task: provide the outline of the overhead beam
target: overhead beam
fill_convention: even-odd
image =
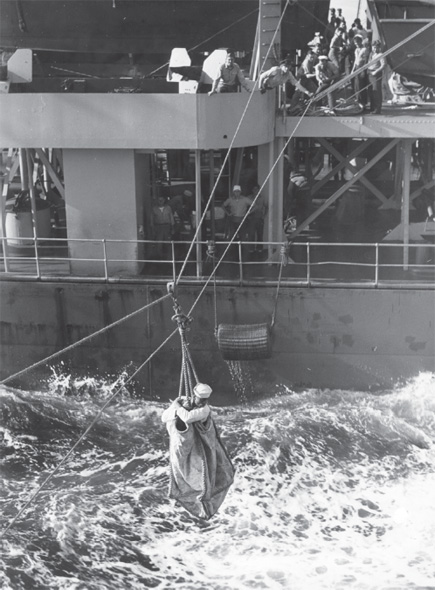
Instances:
[[[353,173],[355,173],[359,170],[354,166],[349,161],[356,157],[353,152],[346,158],[337,150],[325,139],[319,137],[319,141],[323,147],[324,147],[338,160],[343,163],[340,169],[344,167]],[[383,204],[387,204],[387,199],[376,186],[374,186],[367,178],[363,177],[359,181],[378,198]],[[364,150],[362,150],[358,153],[360,153]]]
[[[409,260],[409,239],[410,235],[409,228],[410,193],[411,164],[412,152],[412,140],[405,140],[403,143],[403,169],[402,192],[402,220],[404,231],[404,236],[403,240],[404,244],[403,251],[403,258],[404,270],[408,270]]]
[[[345,167],[346,163],[350,162],[350,160],[356,157],[362,153],[371,143],[373,143],[374,139],[368,139],[367,143],[363,142],[358,146],[354,150],[351,154],[344,158],[343,162],[340,162],[327,173],[324,178],[323,178],[313,186],[311,194],[313,195],[325,185],[329,180],[335,176],[335,174]],[[319,143],[329,151],[328,147],[330,144],[327,145],[323,143],[323,138],[318,138]]]
[[[296,230],[292,233],[291,237],[292,241],[298,235],[314,220],[354,184],[359,181],[362,176],[371,168],[401,140],[398,139],[394,139],[377,154],[350,180],[341,187],[330,197],[312,214],[298,226]]]
[[[49,161],[44,151],[40,148],[36,148],[36,152],[41,161],[46,168],[52,180],[60,194],[63,199],[65,199],[65,189],[63,185],[55,171],[52,165]]]

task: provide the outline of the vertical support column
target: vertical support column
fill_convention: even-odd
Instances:
[[[395,161],[395,165],[394,192],[393,205],[395,209],[399,209],[401,205],[400,202],[402,194],[403,174],[404,155],[403,154],[403,142],[398,142],[400,143],[396,146]]]
[[[273,173],[275,177],[274,186],[275,184],[275,193],[276,209],[274,218],[275,222],[274,234],[277,240],[283,240],[283,207],[284,203],[283,194],[284,161],[284,157],[281,156],[278,161]],[[275,159],[277,158],[284,148],[285,138],[279,137],[275,139]]]
[[[34,242],[34,245],[36,268],[38,278],[40,278],[40,270],[38,248],[38,243],[37,239],[39,234],[38,227],[38,220],[36,200],[36,196],[34,180],[34,176],[33,172],[34,164],[31,156],[30,149],[25,149],[26,160],[30,195],[31,209],[31,219]]]
[[[403,241],[404,245],[403,252],[403,264],[404,270],[408,270],[409,260],[409,220],[410,198],[410,186],[411,168],[412,148],[413,140],[406,139],[402,141],[403,161],[402,199],[402,209]]]
[[[263,185],[267,177],[273,162],[273,142],[272,142],[258,146],[258,180],[260,187]],[[273,241],[273,219],[275,215],[275,206],[273,197],[274,191],[274,179],[272,174],[266,183],[263,189],[263,193],[268,204],[268,212],[265,225],[266,241],[269,242]],[[268,257],[269,259],[273,252],[273,247],[268,245]]]
[[[263,192],[268,203],[268,212],[265,225],[266,229],[266,241],[271,242],[281,241],[283,237],[283,172],[284,160],[282,156],[276,165],[265,186]],[[274,166],[277,156],[281,153],[284,143],[284,138],[277,138],[276,140],[258,147],[258,180],[261,187]],[[268,246],[268,258],[272,256],[274,250],[274,246]]]
[[[142,223],[142,219],[138,219],[137,194],[135,172],[135,152],[131,149],[64,149],[63,155],[65,186],[65,194],[71,273],[83,276],[105,277],[103,240],[106,240],[107,254],[109,261],[109,275],[120,275],[137,274],[141,269],[142,262],[138,263],[138,226]]]
[[[196,229],[198,228],[201,218],[202,205],[201,192],[201,150],[197,149],[195,152],[195,181],[196,185],[195,196],[195,213],[196,217],[195,222]],[[196,242],[196,272],[198,278],[202,276],[202,262],[201,235],[202,227],[197,235]]]
[[[214,151],[212,148],[209,152],[209,192],[210,196],[213,192],[214,184]],[[213,194],[210,205],[210,236],[212,241],[215,242],[215,195]]]
[[[276,58],[280,60],[281,34],[279,29],[275,36],[281,15],[281,0],[260,0],[259,5],[259,47],[260,61],[259,65],[262,71],[268,70],[271,66],[276,65]]]
[[[27,162],[26,153],[24,148],[20,148],[19,152],[20,172],[21,184],[21,188],[22,190],[26,190],[29,188],[29,184],[27,166]]]

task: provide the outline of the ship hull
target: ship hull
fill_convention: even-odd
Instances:
[[[435,53],[434,49],[435,27],[430,27],[407,42],[402,42],[424,27],[435,18],[435,1],[376,0],[368,4],[373,21],[374,34],[382,39],[386,50],[397,46],[396,50],[389,54],[388,58],[389,64],[394,71],[411,80],[428,87],[435,89]]]
[[[230,47],[239,52],[253,52],[259,5],[258,0],[23,0],[2,0],[0,4],[0,32],[1,46],[5,48],[29,48],[41,52],[56,52],[58,60],[79,62],[84,61],[102,63],[114,60],[114,56],[128,56],[137,63],[148,64],[152,68],[168,59],[173,47],[184,47],[208,53],[219,47]],[[307,0],[303,2],[303,8],[296,3],[288,6],[282,24],[282,46],[285,51],[293,51],[303,46],[312,38],[314,29],[318,27],[316,18],[326,23],[329,2]]]
[[[435,371],[433,327],[426,314],[435,307],[434,290],[402,289],[327,288],[305,289],[282,287],[279,294],[275,324],[272,331],[272,353],[270,358],[257,361],[224,361],[214,333],[215,312],[212,288],[197,302],[187,336],[192,357],[199,377],[213,384],[217,401],[235,402],[242,388],[245,396],[260,396],[280,385],[290,388],[332,388],[366,390],[384,389],[424,371]],[[1,281],[0,286],[1,301],[9,301],[9,312],[3,315],[1,357],[2,379],[17,372],[128,315],[167,294],[165,285],[150,282],[146,285],[104,285],[93,283],[26,283],[26,289],[17,281]],[[180,372],[181,354],[178,332],[156,355],[156,351],[175,326],[171,301],[164,301],[95,337],[36,370],[29,371],[9,385],[28,387],[49,381],[53,373],[117,378],[122,373],[130,375],[148,359],[152,360],[140,371],[131,387],[139,394],[165,399],[176,396]],[[275,293],[274,287],[240,287],[220,286],[217,295],[217,323],[246,324],[270,321]],[[200,294],[200,286],[182,286],[176,298],[186,312]],[[35,305],[38,309],[37,323],[34,314]]]

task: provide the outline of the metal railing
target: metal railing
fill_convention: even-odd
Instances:
[[[374,288],[393,286],[397,288],[435,288],[435,244],[429,242],[416,244],[368,243],[295,242],[288,245],[278,242],[234,242],[225,254],[229,242],[217,241],[211,251],[208,241],[196,242],[200,246],[193,249],[185,263],[190,241],[158,242],[148,240],[138,240],[5,238],[1,237],[0,276],[7,280],[134,282],[165,282],[176,277],[184,265],[182,281],[203,283],[214,271],[217,283],[235,285],[275,285],[278,281],[280,267],[283,263],[281,284],[307,287],[322,286],[334,287],[345,286]]]

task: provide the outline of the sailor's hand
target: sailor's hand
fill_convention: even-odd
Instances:
[[[208,92],[208,96],[210,96],[216,93],[216,91],[214,90],[212,90]]]

